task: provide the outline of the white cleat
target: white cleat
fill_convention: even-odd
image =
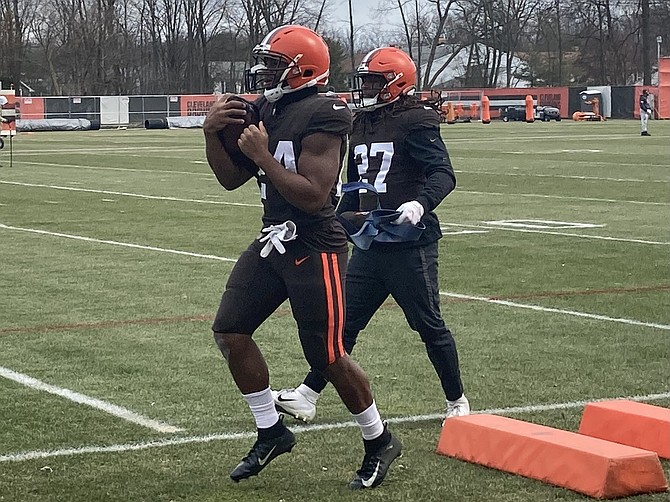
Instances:
[[[463,395],[460,398],[454,401],[447,401],[447,412],[445,420],[450,418],[457,417],[466,416],[470,414],[470,407],[468,399]]]
[[[297,390],[292,388],[275,391],[271,391],[275,406],[280,413],[284,413],[304,422],[309,422],[314,419],[316,412],[316,404],[312,402],[303,394]]]

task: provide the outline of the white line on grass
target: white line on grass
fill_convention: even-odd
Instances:
[[[236,259],[229,258],[212,255],[208,255],[170,249],[114,241],[97,239],[81,236],[66,234],[35,229],[31,229],[6,225],[0,223],[0,227],[5,229],[39,234],[52,236],[97,243],[125,247],[154,251],[169,253],[174,254],[215,260],[227,262],[236,262]]]
[[[653,179],[648,180],[631,178],[617,178],[586,176],[550,174],[514,173],[507,172],[471,171],[454,170],[458,173],[476,175],[511,176],[561,178],[583,180],[593,180],[602,181],[625,182],[652,183],[670,183],[670,181]],[[90,170],[105,170],[135,172],[160,173],[190,175],[212,178],[211,173],[201,173],[189,171],[165,170],[144,169],[136,168],[106,167],[72,164],[67,164],[43,162],[27,161],[22,160],[21,163],[29,165],[83,169]],[[646,164],[628,164],[637,168],[644,165],[655,167],[668,167],[664,165]],[[207,164],[206,160],[191,160],[190,163],[195,164]],[[616,164],[620,166],[624,166],[627,164]],[[457,159],[460,157],[451,157]],[[461,159],[467,159],[465,156]]]
[[[206,173],[200,173],[189,171],[165,170],[145,169],[135,168],[105,167],[84,165],[70,164],[50,163],[44,162],[20,161],[24,164],[31,165],[54,167],[71,168],[89,170],[106,170],[132,172],[142,172],[154,174],[159,173],[171,174],[190,175],[212,178],[212,174]]]
[[[141,426],[149,428],[162,433],[176,433],[184,430],[159,421],[153,420],[138,414],[122,407],[63,388],[51,385],[27,375],[0,366],[0,376],[16,382],[33,389],[42,391],[68,399],[74,402],[92,407]]]
[[[259,204],[254,204],[231,202],[181,198],[161,196],[157,196],[141,194],[103,190],[87,189],[83,188],[62,186],[15,182],[0,180],[0,184],[4,184],[31,187],[45,188],[68,191],[92,193],[121,196],[145,199],[195,203],[202,204],[227,205],[250,207],[263,207]]]
[[[552,308],[529,304],[524,304],[503,300],[494,299],[490,298],[464,294],[440,291],[440,295],[455,298],[467,300],[479,301],[511,307],[526,309],[538,311],[565,314],[580,317],[603,321],[614,322],[625,324],[655,328],[665,330],[670,330],[670,325],[651,323],[622,318],[615,318],[607,316],[576,311]]]
[[[612,241],[634,243],[656,245],[670,245],[670,242],[656,241],[652,241],[639,239],[621,238],[615,237],[573,233],[567,232],[558,232],[552,231],[517,228],[497,226],[490,226],[470,224],[459,224],[450,222],[443,228],[447,228],[451,226],[469,228],[477,228],[491,230],[509,231],[527,233],[535,233],[549,235],[554,235],[568,237],[573,237],[589,239]]]
[[[454,172],[458,174],[479,175],[489,175],[498,177],[502,176],[521,177],[553,178],[564,179],[571,179],[583,181],[600,181],[646,183],[669,183],[669,180],[657,180],[653,179],[649,180],[630,178],[614,178],[608,177],[586,176],[570,175],[548,174],[529,173],[499,172],[472,170],[465,171],[455,170]]]
[[[17,462],[38,459],[86,454],[123,452],[141,450],[153,448],[189,444],[255,438],[258,433],[254,432],[225,433],[175,438],[147,442],[120,444],[105,446],[89,446],[54,450],[30,451],[10,454],[0,455],[0,462]],[[669,398],[670,393],[660,393],[641,396],[574,401],[570,402],[522,406],[518,407],[499,408],[475,411],[472,413],[481,414],[510,415],[562,409],[571,409],[583,407],[590,402],[596,402],[614,399],[627,399],[635,401],[654,401]],[[338,423],[309,425],[290,427],[295,432],[304,433],[357,427],[356,423],[352,421]],[[445,414],[429,414],[391,418],[386,419],[391,423],[413,423],[443,419]]]
[[[517,197],[540,198],[552,199],[571,200],[594,202],[616,203],[617,204],[626,203],[646,205],[666,206],[670,206],[670,203],[663,202],[641,201],[631,200],[611,199],[584,197],[566,196],[526,193],[515,193],[493,192],[478,191],[462,190],[456,189],[454,193],[464,193],[478,195],[487,195],[498,196]]]
[[[249,207],[263,207],[259,204],[239,203],[230,202],[193,199],[186,199],[173,197],[159,196],[103,190],[89,189],[74,187],[40,184],[0,180],[0,184],[6,184],[10,185],[52,189],[69,191],[106,194],[147,199],[208,204],[229,205]],[[567,196],[560,196],[540,194],[509,193],[495,192],[472,191],[459,189],[454,193],[461,193],[479,195],[486,195],[516,197],[544,198],[595,202],[618,203],[628,203],[646,205],[668,206],[670,203],[645,201],[625,200]]]
[[[441,295],[458,298],[474,300],[533,310],[571,315],[599,320],[663,329],[668,330],[670,326],[620,318],[614,318],[600,315],[567,310],[557,309],[488,298],[463,294],[439,291]],[[236,259],[188,252],[155,247],[124,243],[114,241],[102,240],[79,236],[34,229],[30,229],[5,225],[0,223],[0,227],[5,229],[73,239],[78,240],[147,250],[163,252],[228,262],[236,262]]]

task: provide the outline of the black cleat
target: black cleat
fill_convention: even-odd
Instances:
[[[267,440],[262,440],[258,439],[254,444],[248,454],[241,461],[230,474],[230,478],[236,482],[256,475],[262,470],[276,457],[284,453],[290,452],[296,443],[295,435],[286,427],[285,430],[280,437]]]
[[[369,488],[374,488],[382,483],[392,462],[397,458],[401,456],[402,446],[401,442],[392,435],[390,441],[373,453],[369,454],[365,454],[361,468],[356,472],[356,476],[349,484],[349,488],[353,490],[359,490]]]
[[[643,131],[642,133],[641,131],[641,136],[651,136],[649,132],[645,131]]]

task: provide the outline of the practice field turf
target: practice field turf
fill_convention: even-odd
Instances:
[[[314,423],[303,427],[288,419],[299,440],[293,453],[278,458],[256,478],[234,485],[227,476],[254,441],[254,424],[211,337],[210,325],[234,260],[259,231],[261,210],[255,183],[229,193],[220,187],[206,164],[201,130],[104,130],[74,133],[25,133],[15,137],[12,169],[7,146],[0,155],[0,501],[447,501],[567,501],[586,499],[574,492],[435,454],[445,403],[436,377],[417,334],[411,332],[398,306],[390,299],[362,334],[354,355],[368,373],[381,412],[404,444],[404,456],[394,464],[385,483],[376,490],[350,494],[346,486],[363,457],[359,433],[331,386],[323,393]],[[650,122],[651,137],[640,137],[638,121],[473,124],[443,126],[459,185],[437,210],[445,233],[440,245],[440,283],[443,313],[457,340],[466,392],[474,411],[496,413],[575,432],[585,402],[623,397],[667,407],[670,401],[670,122]],[[306,369],[288,305],[282,306],[255,336],[268,360],[273,388],[298,385]],[[667,493],[626,499],[647,502],[667,500]],[[670,478],[670,462],[662,462]]]

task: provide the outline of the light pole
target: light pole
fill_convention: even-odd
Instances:
[[[662,40],[662,36],[658,35],[656,38],[657,46],[657,63],[660,67],[661,48]]]

